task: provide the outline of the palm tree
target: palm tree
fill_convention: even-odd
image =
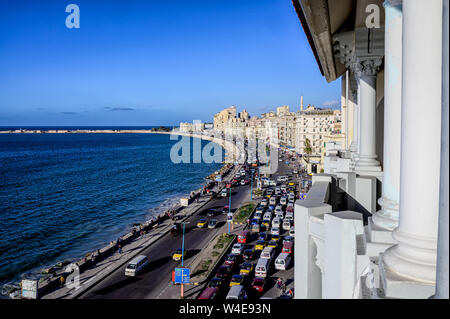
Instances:
[[[307,137],[305,140],[305,145],[304,152],[306,154],[302,157],[304,158],[306,163],[309,163],[310,161],[310,157],[312,153],[312,149],[310,141]]]

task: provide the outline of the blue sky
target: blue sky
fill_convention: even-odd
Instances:
[[[171,125],[195,119],[211,121],[214,114],[225,107],[236,105],[239,110],[246,108],[252,116],[286,104],[298,110],[302,92],[305,104],[314,104],[319,107],[339,99],[340,81],[328,84],[322,76],[290,0],[159,0],[135,1],[63,0],[45,1],[1,0],[0,5],[0,126],[54,125]],[[71,2],[80,7],[80,29],[68,29],[65,25],[67,14],[64,9]]]

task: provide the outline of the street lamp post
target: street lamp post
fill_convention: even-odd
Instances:
[[[183,222],[183,227],[182,244],[182,261],[181,265],[183,269],[184,265],[184,245],[185,239],[184,241],[185,233],[185,225],[191,223],[189,222]],[[184,285],[185,284],[181,283],[181,287],[180,298],[183,299],[184,299]]]

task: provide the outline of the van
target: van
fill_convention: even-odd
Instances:
[[[271,260],[274,256],[275,251],[274,250],[272,247],[265,247],[261,253],[260,258],[267,259]]]
[[[255,276],[264,278],[268,275],[270,262],[270,259],[260,258],[258,261],[258,262],[255,269]]]
[[[282,253],[292,254],[293,250],[293,243],[291,240],[290,242],[286,242],[283,244]]]
[[[275,268],[278,270],[284,270],[288,269],[289,266],[291,261],[291,255],[286,253],[280,253],[280,255],[276,258],[275,263]]]
[[[136,257],[131,261],[130,261],[125,269],[125,276],[136,276],[143,269],[149,264],[149,261],[147,257],[148,256],[140,255]]]
[[[235,285],[231,287],[226,297],[226,299],[246,299],[247,297],[244,287],[241,285]]]

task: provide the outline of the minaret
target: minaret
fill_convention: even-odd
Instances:
[[[301,111],[303,111],[303,95],[301,95]]]

